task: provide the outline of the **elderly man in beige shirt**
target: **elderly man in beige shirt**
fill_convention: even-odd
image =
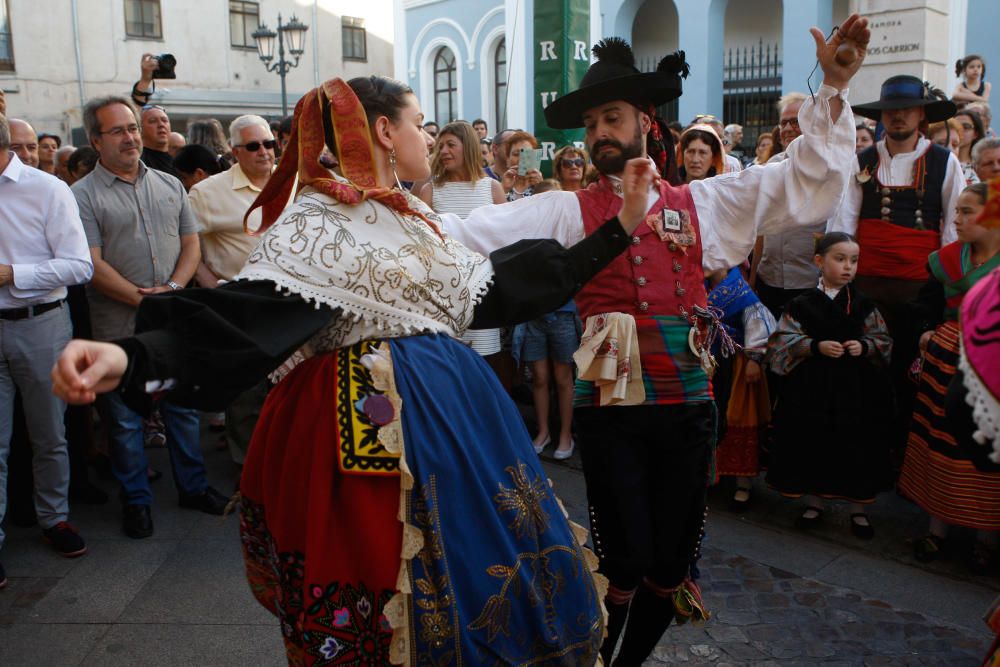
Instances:
[[[202,260],[195,277],[201,287],[214,288],[220,280],[230,281],[240,270],[258,240],[246,234],[243,227],[244,215],[269,179],[275,164],[275,141],[267,122],[258,115],[243,115],[230,123],[230,143],[237,162],[231,169],[212,176],[191,187],[189,195],[193,211],[198,221],[202,252]],[[260,211],[256,210],[251,218],[259,223]]]
[[[192,209],[199,224],[202,257],[195,278],[201,287],[214,288],[222,281],[230,281],[241,269],[258,240],[244,232],[243,217],[270,177],[275,165],[275,141],[267,122],[258,115],[244,115],[233,120],[229,128],[231,147],[237,162],[232,168],[203,180],[192,187],[189,193]],[[225,411],[226,437],[231,455],[236,463],[241,465],[267,391],[266,380],[235,399]],[[261,212],[258,208],[251,217],[250,222],[253,226],[259,225]]]

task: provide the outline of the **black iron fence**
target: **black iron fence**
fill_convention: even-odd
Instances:
[[[781,94],[781,76],[782,66],[778,44],[764,44],[762,39],[757,45],[728,49],[725,58],[723,76],[723,124],[741,124],[744,132],[742,146],[745,152],[752,158],[757,139],[760,134],[771,131],[778,121],[777,102]],[[684,125],[690,122],[690,118],[678,119],[678,101],[674,100],[656,109],[658,115],[666,121],[678,120]],[[643,72],[654,72],[660,58],[638,58],[638,69]]]
[[[762,40],[755,46],[728,49],[724,66],[723,85],[723,122],[727,124],[736,123],[743,127],[742,148],[752,157],[758,136],[763,133],[769,133],[778,122],[777,102],[781,94],[781,79],[782,65],[777,44],[764,44]]]

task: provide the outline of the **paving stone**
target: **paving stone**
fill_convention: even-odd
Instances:
[[[749,640],[743,631],[737,627],[720,625],[718,626],[711,626],[706,629],[707,634],[715,641],[721,643],[733,642],[744,643],[748,643]]]
[[[765,579],[754,579],[750,580],[747,580],[742,583],[747,590],[758,592],[771,592],[774,588],[775,582]]]
[[[204,626],[148,624],[119,624],[108,632],[80,664],[79,655],[74,663],[85,667],[131,667],[139,664],[145,667],[171,667],[179,665],[253,665],[280,667],[287,664],[278,628],[266,632],[259,626],[210,625]]]
[[[654,650],[650,657],[654,660],[662,663],[669,664],[687,663],[691,661],[691,656],[689,646],[685,644],[674,644],[666,645],[660,644]]]
[[[871,624],[867,623],[848,623],[843,626],[843,633],[844,637],[855,639],[862,639],[866,640],[873,639],[877,636],[877,628]]]
[[[757,613],[740,611],[730,611],[720,611],[715,617],[720,622],[728,625],[743,626],[753,625],[760,622],[760,618]]]
[[[707,570],[713,581],[739,581],[741,577],[739,572],[733,568],[729,567],[712,567]]]
[[[873,652],[865,642],[848,639],[834,640],[832,644],[836,651],[838,656],[860,657],[873,654]]]
[[[55,666],[60,665],[78,665],[82,657],[92,650],[109,630],[111,626],[106,624],[54,624],[15,623],[8,625],[0,625],[0,665],[14,666],[23,665]]]
[[[844,624],[862,621],[862,618],[856,613],[840,609],[825,609],[820,612],[824,619],[831,622]]]
[[[809,607],[825,607],[826,605],[825,597],[818,593],[797,593],[793,595],[793,599],[797,604]]]
[[[836,652],[834,648],[830,644],[816,641],[811,641],[803,643],[803,648],[806,656],[810,658],[826,658],[835,656]]]
[[[801,634],[800,629],[793,626],[765,625],[757,625],[746,628],[746,635],[756,642],[774,642],[785,641],[798,638]]]
[[[756,606],[761,609],[782,609],[790,607],[790,600],[785,594],[777,593],[758,593],[754,598]]]
[[[703,663],[706,662],[712,662],[718,660],[721,655],[720,649],[715,646],[707,644],[697,644],[690,647],[690,651],[696,660]]]
[[[770,570],[772,576],[776,579],[796,579],[799,577],[792,573],[777,567],[771,567]]]
[[[732,581],[718,581],[710,583],[710,587],[706,587],[706,592],[710,590],[714,593],[725,594],[732,594],[742,592],[744,589],[743,585],[738,582]]]
[[[745,664],[752,660],[759,660],[767,658],[768,655],[749,643],[723,643],[718,644],[719,648],[725,656],[737,661],[741,664]]]
[[[60,579],[55,577],[16,577],[8,575],[8,584],[0,596],[0,624],[11,624],[20,621],[30,621],[32,610],[37,602],[42,599],[59,583]]]
[[[946,640],[940,639],[918,639],[909,641],[909,645],[915,650],[921,653],[937,653],[948,652],[951,648],[951,643]]]
[[[727,609],[736,610],[748,610],[753,609],[753,600],[750,595],[742,594],[731,595],[726,598],[725,604]]]

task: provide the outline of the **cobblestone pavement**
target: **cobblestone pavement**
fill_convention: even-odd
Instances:
[[[702,566],[702,586],[713,618],[703,626],[670,627],[646,665],[940,665],[977,666],[991,639],[980,617],[1000,588],[997,578],[970,577],[959,562],[917,568],[910,558],[906,535],[918,534],[922,518],[904,503],[882,499],[871,513],[879,537],[865,544],[848,536],[843,509],[830,508],[824,530],[807,536],[789,528],[797,509],[757,488],[754,511],[738,517],[725,512],[725,495],[715,494]],[[0,594],[0,666],[67,666],[284,665],[285,661],[276,620],[252,599],[244,577],[235,518],[223,519],[177,508],[165,449],[149,450],[153,467],[169,472],[154,487],[154,538],[132,541],[121,534],[118,504],[73,507],[72,519],[86,538],[91,553],[80,559],[61,559],[41,542],[37,528],[10,528],[1,556],[11,582]],[[546,460],[545,467],[574,520],[585,520],[587,509],[578,455],[565,464]],[[228,493],[236,483],[236,470],[225,452],[215,450],[215,436],[202,440],[211,483]],[[101,485],[114,496],[114,483],[102,480]]]
[[[831,586],[710,547],[701,562],[701,582],[706,602],[713,615],[707,624],[672,626],[646,664],[784,665],[937,665],[953,667],[979,664],[989,644],[986,634],[941,623],[916,612],[895,608],[890,604],[849,589]]]

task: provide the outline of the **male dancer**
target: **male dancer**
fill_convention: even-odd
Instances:
[[[869,37],[867,20],[854,15],[826,42],[818,29],[812,29],[825,82],[814,98],[804,104],[798,119],[804,135],[789,148],[788,161],[675,188],[662,181],[649,189],[647,223],[634,232],[631,247],[579,291],[576,302],[584,319],[611,312],[633,317],[641,364],[641,400],[631,405],[604,406],[591,383],[577,382],[576,417],[587,488],[593,541],[611,588],[605,601],[610,614],[607,638],[601,652],[608,664],[628,615],[624,639],[615,666],[641,665],[674,617],[674,595],[698,595],[687,575],[702,524],[714,412],[709,377],[702,365],[703,318],[698,314],[706,304],[702,270],[727,269],[745,261],[758,235],[822,221],[832,214],[846,184],[853,159],[855,134],[853,117],[845,101],[848,82],[861,65]],[[684,54],[663,59],[656,73],[638,73],[630,47],[620,39],[607,39],[593,49],[598,59],[587,72],[579,89],[553,102],[544,112],[550,128],[586,127],[586,144],[601,177],[598,183],[579,193],[551,192],[503,206],[479,209],[462,225],[448,225],[447,231],[466,245],[485,253],[521,238],[555,238],[568,247],[592,232],[622,206],[620,177],[627,160],[645,155],[654,107],[680,96]],[[854,57],[850,65],[841,65],[834,56],[844,42]]]

